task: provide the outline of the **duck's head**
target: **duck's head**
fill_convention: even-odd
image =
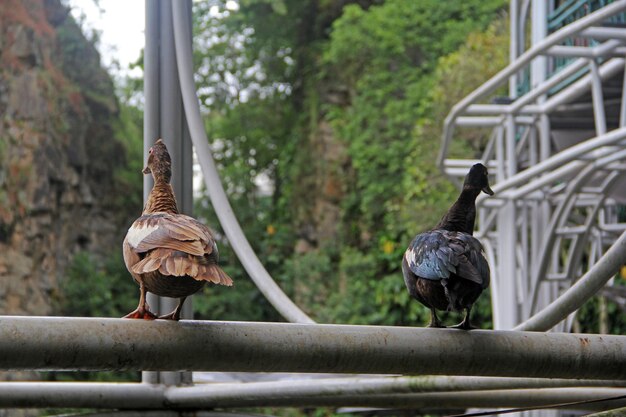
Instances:
[[[493,195],[495,193],[491,189],[489,185],[488,172],[487,168],[483,164],[479,163],[472,166],[469,172],[465,178],[464,187],[469,187],[479,189],[483,192],[489,195]]]
[[[152,174],[155,181],[156,182],[160,180],[169,183],[171,176],[171,159],[166,146],[162,139],[158,139],[150,149],[147,165],[142,172],[145,174]]]

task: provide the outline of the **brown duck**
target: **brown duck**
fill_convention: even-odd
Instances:
[[[160,139],[150,148],[147,166],[142,172],[153,175],[154,185],[147,200],[141,216],[131,225],[123,242],[123,254],[126,267],[140,288],[140,296],[138,308],[124,318],[151,319],[157,318],[149,309],[146,300],[146,291],[161,296],[179,298],[179,304],[173,312],[158,318],[179,320],[182,307],[186,298],[200,290],[208,282],[228,286],[232,286],[232,280],[218,265],[218,250],[214,237],[207,227],[193,218],[179,213],[171,185],[171,159],[164,142]]]
[[[474,227],[476,212],[475,201],[481,191],[489,195],[494,195],[489,185],[487,168],[481,164],[475,164],[470,170],[465,179],[462,192],[457,200],[434,228],[415,237],[406,251],[402,261],[402,269],[404,280],[410,295],[430,309],[431,313],[430,327],[444,327],[437,316],[436,310],[455,311],[465,310],[464,320],[456,327],[468,330],[473,328],[470,321],[470,312],[473,305],[483,291],[488,287],[490,280],[489,266],[484,256],[482,244],[472,236]]]

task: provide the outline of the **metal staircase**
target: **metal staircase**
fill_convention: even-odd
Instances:
[[[473,163],[483,160],[495,178],[495,197],[479,198],[479,235],[485,244],[494,277],[492,287],[495,328],[510,329],[546,307],[600,260],[605,252],[626,229],[623,206],[626,202],[626,85],[624,81],[626,28],[622,23],[626,2],[568,2],[556,12],[548,9],[552,2],[534,1],[511,1],[511,64],[456,105],[446,119],[439,162],[441,169],[457,183]],[[459,159],[448,153],[451,140],[462,140],[464,129],[492,128],[481,156],[475,160]],[[561,22],[567,10],[578,19],[548,34],[549,16],[558,16]],[[531,47],[522,53],[520,46],[525,44],[527,20],[532,15]],[[508,84],[511,98],[494,98],[495,90]],[[555,329],[569,331],[573,319],[571,315]],[[587,11],[585,17],[575,6]]]

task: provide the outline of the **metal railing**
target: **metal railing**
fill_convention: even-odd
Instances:
[[[0,370],[28,369],[83,370],[150,370],[155,371],[192,370],[369,373],[398,373],[420,375],[467,375],[452,377],[367,377],[293,382],[211,384],[182,387],[157,384],[29,383],[0,383],[0,407],[59,407],[201,409],[210,407],[326,405],[413,406],[439,405],[496,406],[528,403],[521,394],[512,401],[512,391],[542,388],[544,405],[565,395],[569,398],[587,392],[595,399],[626,395],[626,336],[584,335],[531,332],[409,328],[405,327],[192,321],[137,321],[101,318],[33,317],[1,317],[0,322]]]

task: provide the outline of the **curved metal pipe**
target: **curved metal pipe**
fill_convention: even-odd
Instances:
[[[242,230],[233,211],[223,187],[211,152],[201,116],[193,78],[191,41],[186,27],[185,12],[185,2],[177,1],[171,1],[172,6],[176,55],[185,112],[193,144],[195,148],[212,204],[219,219],[220,223],[240,261],[258,288],[279,313],[288,321],[299,323],[315,323],[312,319],[298,307],[292,301],[275,282],[261,263]]]
[[[565,196],[553,213],[544,235],[539,252],[542,255],[535,267],[531,272],[530,283],[530,289],[532,294],[530,314],[535,307],[538,299],[538,288],[541,277],[545,276],[551,257],[552,252],[549,248],[553,248],[557,235],[556,230],[568,217],[566,214],[570,213],[575,203],[575,195],[590,178],[596,167],[591,164],[583,168],[575,178],[568,184],[568,188],[565,192]]]
[[[622,265],[626,264],[626,231],[620,237],[594,266],[578,281],[569,289],[541,311],[514,328],[514,330],[523,331],[547,331],[583,305],[589,298],[603,287],[619,270]]]

